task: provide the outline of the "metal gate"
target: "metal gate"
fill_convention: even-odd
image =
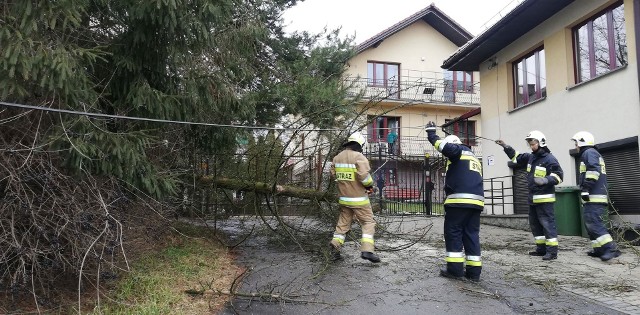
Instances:
[[[446,163],[446,159],[442,157],[427,157],[374,154],[368,156],[372,169],[371,174],[374,179],[377,190],[376,195],[370,198],[374,209],[380,209],[382,215],[407,215],[411,214],[426,215],[444,215],[443,207],[444,195],[444,175]]]

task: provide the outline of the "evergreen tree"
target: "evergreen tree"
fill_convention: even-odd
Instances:
[[[294,5],[296,1],[182,0],[148,1],[126,0],[9,1],[1,8],[0,43],[0,88],[1,100],[59,108],[116,115],[225,124],[277,124],[287,114],[298,115],[322,128],[336,124],[335,117],[346,117],[349,107],[343,106],[344,92],[340,78],[346,61],[352,54],[349,40],[340,40],[336,32],[320,35],[304,33],[289,35],[284,33],[280,17],[284,9]],[[157,197],[174,191],[170,168],[177,163],[193,163],[194,156],[221,150],[234,150],[236,129],[195,126],[181,126],[113,119],[96,119],[73,116],[48,115],[44,138],[48,149],[57,150],[66,169],[76,173],[85,170],[118,178]],[[26,128],[15,128],[18,133],[34,132]],[[161,143],[170,144],[163,150]],[[151,157],[149,148],[155,148]]]
[[[0,8],[0,100],[63,110],[163,120],[189,121],[218,124],[281,125],[284,117],[295,116],[306,124],[327,127],[339,124],[335,117],[348,117],[350,108],[344,104],[344,89],[340,79],[346,61],[353,53],[350,40],[339,40],[337,33],[314,35],[304,33],[289,35],[283,32],[280,14],[297,1],[271,0],[8,0]],[[84,279],[106,261],[103,256],[122,248],[123,220],[118,216],[132,210],[129,191],[142,192],[160,201],[176,192],[179,176],[197,174],[199,163],[214,153],[235,153],[237,135],[250,138],[253,133],[238,129],[83,116],[10,108],[3,108],[0,114],[0,229],[13,232],[0,235],[0,288],[11,288],[12,292],[28,291],[35,299],[63,274],[74,274]],[[282,160],[276,160],[276,165],[255,165],[258,179],[273,171]],[[267,140],[282,154],[282,146],[272,133]]]

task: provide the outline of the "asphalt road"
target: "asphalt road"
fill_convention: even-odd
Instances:
[[[376,240],[376,245],[384,251],[379,252],[383,261],[377,265],[361,259],[355,242],[347,242],[343,251],[344,260],[332,264],[318,254],[302,252],[295,244],[286,245],[270,240],[267,233],[257,233],[234,250],[237,254],[237,263],[249,268],[237,291],[245,295],[253,294],[262,295],[254,297],[238,296],[227,305],[221,314],[524,314],[626,314],[563,289],[555,277],[529,277],[517,271],[530,269],[528,265],[551,269],[557,262],[545,263],[509,248],[494,248],[487,240],[483,246],[483,257],[493,251],[498,259],[518,254],[517,263],[485,260],[483,264],[482,282],[476,283],[449,279],[438,276],[439,267],[443,264],[442,218],[391,219],[385,223],[392,235],[402,235],[402,237],[381,237]],[[230,220],[220,224],[231,238],[239,238],[246,229],[242,222]],[[483,226],[481,232],[490,235],[495,234],[494,227]],[[409,244],[422,234],[417,243],[407,249],[391,250]],[[527,233],[515,233],[522,237]],[[503,229],[508,234],[513,232]]]

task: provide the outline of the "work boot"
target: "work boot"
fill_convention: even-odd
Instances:
[[[452,274],[448,272],[446,268],[440,268],[440,276],[456,280],[464,281],[465,279],[465,278],[461,276],[457,276]]]
[[[465,278],[469,281],[476,283],[480,282],[480,278],[478,277],[473,277],[467,274],[465,274]]]
[[[614,258],[618,257],[622,254],[621,253],[619,250],[615,249],[613,250],[606,250],[600,257],[601,260],[603,261],[607,261]]]
[[[586,253],[586,254],[591,257],[600,257],[602,254],[594,250],[591,250]]]
[[[545,256],[546,253],[545,252],[541,252],[536,250],[537,251],[530,251],[528,254],[532,256]]]
[[[371,252],[362,252],[361,254],[361,258],[364,259],[368,260],[374,263],[378,263],[381,261],[379,257],[375,254]]]
[[[340,252],[337,248],[332,245],[330,245],[330,257],[331,261],[338,261],[343,259]]]
[[[557,254],[551,253],[547,252],[549,253],[547,253],[543,256],[542,260],[552,260],[557,259]]]

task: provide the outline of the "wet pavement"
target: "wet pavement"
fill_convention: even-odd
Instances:
[[[442,278],[437,273],[443,262],[442,218],[398,217],[377,219],[388,231],[375,242],[383,262],[374,264],[360,258],[356,242],[348,241],[343,249],[343,261],[332,263],[317,253],[302,252],[295,244],[283,245],[269,238],[269,233],[257,232],[235,249],[237,256],[236,264],[249,268],[236,291],[245,294],[260,294],[260,298],[236,297],[227,306],[221,314],[467,314],[640,314],[640,297],[636,306],[634,298],[640,295],[640,268],[636,267],[638,258],[629,253],[607,263],[585,256],[588,240],[577,237],[560,237],[559,260],[548,262],[526,255],[532,238],[529,232],[483,225],[481,229],[481,242],[483,249],[483,266],[482,281],[478,283]],[[218,225],[232,238],[241,238],[256,222],[231,219]],[[322,229],[322,223],[312,222],[304,226],[314,225]],[[327,225],[327,243],[333,228]]]

